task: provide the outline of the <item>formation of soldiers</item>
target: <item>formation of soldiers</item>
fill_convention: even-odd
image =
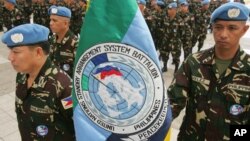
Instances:
[[[6,4],[5,0],[0,0],[0,30],[3,31],[3,27],[6,27],[7,29],[8,30],[18,25],[20,25],[26,23],[30,23],[31,15],[33,15],[33,22],[39,24],[49,27],[49,23],[50,21],[48,13],[48,9],[53,5],[60,6],[64,6],[70,9],[72,13],[70,29],[74,32],[75,36],[76,35],[80,34],[80,30],[85,15],[87,2],[86,0],[33,0],[16,0],[16,4],[13,5],[13,9],[8,9],[8,4]]]
[[[210,0],[212,1],[204,0],[180,0],[176,1],[168,0],[151,0],[147,1],[143,0],[139,0],[137,1],[151,32],[156,48],[160,53],[160,59],[162,59],[164,65],[162,69],[163,73],[167,71],[167,64],[169,57],[170,52],[173,58],[173,62],[172,62],[175,66],[175,71],[178,69],[180,61],[181,49],[183,49],[184,53],[184,58],[191,54],[194,46],[198,43],[198,52],[202,47],[207,33],[211,27],[209,23],[211,13],[218,7],[222,4],[230,1],[225,0]]]

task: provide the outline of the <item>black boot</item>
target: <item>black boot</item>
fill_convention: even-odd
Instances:
[[[175,67],[174,73],[176,73],[178,69],[179,65],[179,63],[177,63],[176,62]]]
[[[167,64],[165,62],[164,65],[162,69],[162,72],[167,72]]]

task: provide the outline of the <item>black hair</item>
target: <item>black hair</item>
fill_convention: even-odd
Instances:
[[[50,45],[48,41],[45,41],[41,42],[33,44],[27,45],[28,46],[32,49],[34,47],[41,47],[42,48],[45,55],[48,55],[50,51]]]

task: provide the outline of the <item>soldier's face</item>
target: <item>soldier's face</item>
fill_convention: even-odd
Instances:
[[[146,6],[142,4],[138,4],[140,10],[143,14],[145,7]]]
[[[32,71],[35,66],[34,63],[36,60],[35,50],[28,48],[30,47],[25,46],[21,46],[19,47],[15,47],[11,49],[10,48],[10,52],[8,58],[11,62],[12,65],[14,69],[18,72],[28,73]]]
[[[245,34],[249,27],[249,26],[244,23],[246,22],[238,21],[227,21],[217,20],[213,25],[213,34],[215,42],[215,47],[218,49],[228,50],[229,49],[238,49],[239,45],[240,38]]]
[[[55,15],[51,15],[50,18],[50,29],[51,29],[53,33],[58,33],[66,31],[64,30],[68,28],[69,24],[69,19],[67,18]]]
[[[172,16],[176,15],[177,11],[177,9],[175,8],[171,8],[167,10],[169,16]]]
[[[181,11],[185,13],[188,12],[188,6],[184,5],[181,5],[180,7]]]
[[[12,4],[6,1],[4,1],[4,7],[9,10],[11,9]]]

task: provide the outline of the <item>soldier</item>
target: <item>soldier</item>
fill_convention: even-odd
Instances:
[[[250,116],[249,112],[250,102],[249,98],[250,92],[250,63],[249,65],[250,56],[241,49],[239,43],[240,39],[247,31],[249,27],[246,23],[249,14],[249,10],[243,4],[232,2],[230,3],[224,4],[215,10],[211,16],[211,20],[213,31],[213,35],[215,42],[214,47],[191,55],[184,61],[181,67],[176,73],[173,81],[168,90],[168,92],[173,113],[173,118],[177,117],[182,109],[186,107],[185,113],[178,137],[178,140],[185,141],[215,141],[230,140],[230,125],[239,125],[250,124]]]
[[[192,53],[192,40],[194,25],[195,27],[194,15],[189,12],[188,9],[189,4],[188,3],[186,0],[183,0],[179,2],[180,10],[179,14],[182,19],[184,25],[182,26],[181,33],[181,37],[182,45],[184,53],[184,58],[186,59],[188,55]]]
[[[156,5],[157,5],[157,1],[155,0],[150,0],[149,3],[151,5],[147,5],[146,9],[144,11],[144,17],[146,22],[148,26],[153,39],[155,42],[155,38],[156,32],[155,34],[156,24],[156,13],[157,13],[155,9]]]
[[[211,13],[217,8],[220,6],[220,1],[218,0],[212,0],[210,1],[209,10],[210,14]],[[211,33],[212,31],[212,26],[210,23],[208,28]]]
[[[154,16],[153,20],[154,18],[155,23],[154,26],[155,24],[153,31],[154,34],[152,35],[154,39],[154,43],[157,51],[158,50],[160,49],[158,48],[164,48],[162,47],[163,43],[162,45],[164,34],[165,34],[164,31],[163,24],[165,15],[166,16],[165,12],[164,8],[165,10],[165,3],[162,1],[158,0],[156,5],[154,7],[155,12]]]
[[[79,35],[80,33],[80,31],[82,24],[83,19],[82,14],[83,13],[82,9],[83,11],[82,7],[80,7],[79,3],[77,3],[73,0],[63,0],[65,5],[64,6],[68,8],[72,11],[71,20],[70,26],[72,31],[75,35]]]
[[[138,6],[143,16],[144,16],[144,11],[146,7],[146,1],[144,0],[137,0]]]
[[[26,15],[24,14],[23,13],[22,8],[21,10],[18,6],[17,8],[16,0],[5,0],[4,2],[4,6],[8,11],[8,15],[6,16],[4,20],[4,24],[7,29],[8,30],[9,30],[14,27],[22,24],[27,23]]]
[[[78,39],[76,35],[69,29],[71,14],[71,12],[69,8],[58,6],[53,6],[49,9],[50,21],[50,28],[53,33],[53,34],[50,40],[51,45],[50,56],[53,62],[66,72],[70,75],[69,76],[73,77],[73,69],[74,61],[76,53],[76,49],[78,44]]]
[[[163,28],[165,33],[163,38],[164,38],[162,48],[160,48],[160,57],[163,61],[163,66],[162,71],[165,72],[167,71],[167,63],[169,58],[169,54],[171,53],[173,58],[173,62],[175,65],[175,73],[178,68],[180,60],[181,50],[180,30],[181,28],[182,23],[181,19],[177,14],[177,3],[175,2],[171,2],[173,3],[168,4],[167,9],[167,16],[164,17]]]
[[[209,0],[205,0],[201,2],[201,6],[202,5],[200,13],[196,14],[195,21],[195,31],[194,29],[195,35],[193,36],[192,43],[193,48],[198,40],[198,51],[200,51],[204,44],[204,42],[206,38],[209,22],[210,15],[210,11],[208,10],[210,1]]]
[[[15,109],[17,116],[18,125],[22,141],[33,141],[37,140],[50,141],[74,141],[75,139],[72,115],[73,117],[72,101],[71,96],[72,82],[69,76],[63,71],[54,65],[48,57],[49,51],[49,45],[48,40],[49,28],[36,24],[23,24],[12,29],[5,33],[2,38],[2,42],[6,44],[10,50],[8,58],[11,62],[14,69],[18,72],[16,78],[16,94]]]

